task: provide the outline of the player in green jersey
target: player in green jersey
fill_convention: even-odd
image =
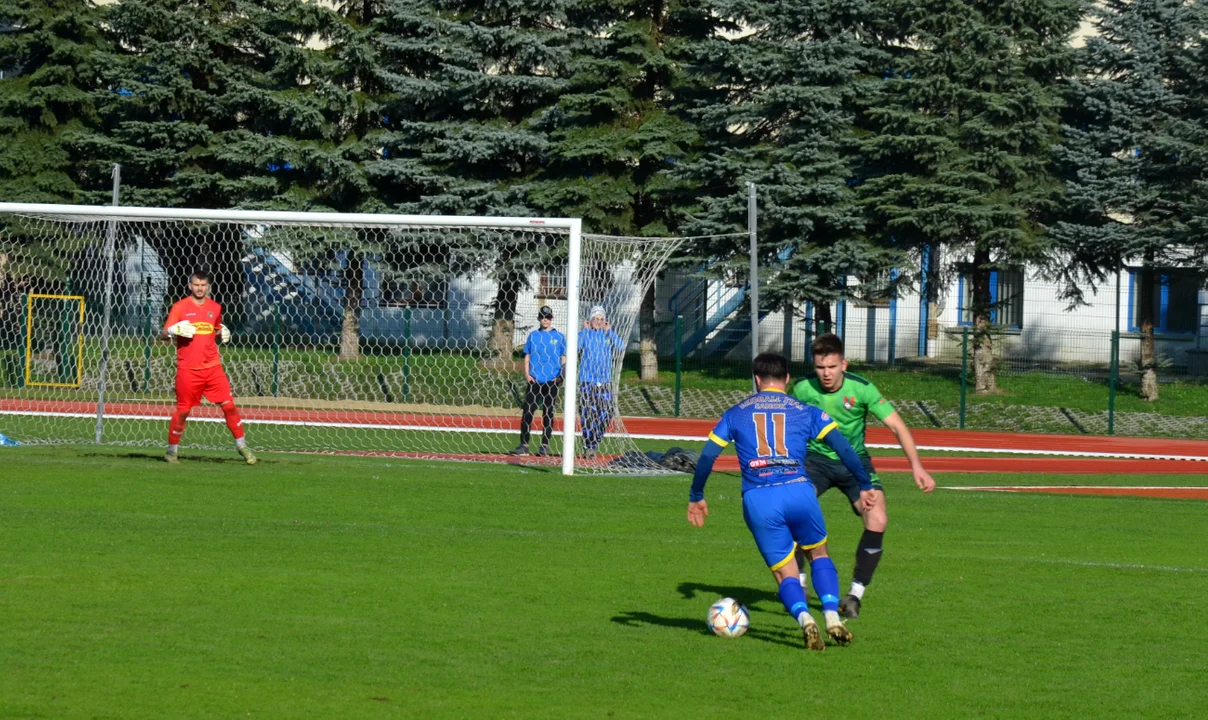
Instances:
[[[843,341],[833,333],[818,336],[811,346],[816,377],[800,381],[794,386],[793,394],[798,400],[820,408],[838,423],[840,431],[854,449],[872,478],[877,500],[869,510],[861,510],[859,484],[828,445],[810,440],[805,468],[819,496],[831,487],[837,487],[848,496],[855,513],[861,516],[865,528],[857,549],[851,589],[840,604],[841,614],[851,618],[858,617],[864,592],[871,580],[882,554],[883,536],[887,526],[887,512],[883,488],[865,447],[866,414],[870,412],[894,433],[910,463],[915,484],[926,493],[932,492],[936,482],[923,467],[911,434],[903,419],[872,383],[860,376],[847,372]],[[799,567],[805,567],[803,558],[798,557]]]

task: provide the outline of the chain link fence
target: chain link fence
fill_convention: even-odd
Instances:
[[[972,323],[967,285],[960,277],[925,301],[915,294],[879,301],[851,300],[831,306],[828,321],[814,305],[760,312],[758,350],[786,353],[796,378],[813,372],[809,344],[822,332],[833,331],[844,339],[851,371],[865,375],[889,398],[912,427],[1208,439],[1208,312],[1198,283],[1160,286],[1151,298],[1140,297],[1130,272],[1122,272],[1118,285],[1113,277],[1086,306],[1068,311],[1056,285],[1021,274],[994,279],[995,294],[982,362],[978,361],[979,336]],[[668,302],[656,315],[660,376],[658,381],[641,381],[638,358],[631,357],[619,401],[625,414],[713,418],[750,391],[751,315],[733,287],[719,290],[719,298],[729,291],[731,308],[721,299],[694,315]],[[1153,356],[1142,361],[1141,315],[1148,310],[1155,328]],[[1147,365],[1156,373],[1157,401],[1142,399],[1142,374]]]

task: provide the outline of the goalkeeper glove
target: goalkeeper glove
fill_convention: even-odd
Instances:
[[[231,333],[228,328],[224,324],[219,326],[221,341],[225,344],[229,344],[231,337]]]
[[[191,322],[187,321],[181,321],[169,327],[168,330],[169,334],[186,338],[193,338],[196,333],[196,327]]]

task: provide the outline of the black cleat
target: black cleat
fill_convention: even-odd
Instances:
[[[544,457],[549,456],[550,452],[549,450],[549,446],[543,444],[534,454],[540,457]]]
[[[861,606],[861,600],[854,595],[848,594],[842,600],[839,607],[840,613],[843,617],[855,619],[859,617]]]
[[[529,449],[527,443],[522,443],[517,447],[506,454],[512,456],[518,456],[528,454]]]

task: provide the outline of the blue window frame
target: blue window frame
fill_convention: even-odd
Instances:
[[[991,303],[990,320],[991,324],[1007,328],[1022,329],[1024,290],[1024,272],[1016,270],[996,271],[990,272],[990,283]],[[972,326],[972,272],[961,272],[958,281],[958,294],[960,302],[958,309],[958,321],[960,326]]]
[[[1154,332],[1164,334],[1193,334],[1198,330],[1199,293],[1202,277],[1194,270],[1178,268],[1154,268],[1154,285],[1146,297],[1142,297],[1140,289],[1141,279],[1141,268],[1130,268],[1128,280],[1128,331],[1140,332],[1139,320],[1143,302],[1149,301],[1154,323]]]

